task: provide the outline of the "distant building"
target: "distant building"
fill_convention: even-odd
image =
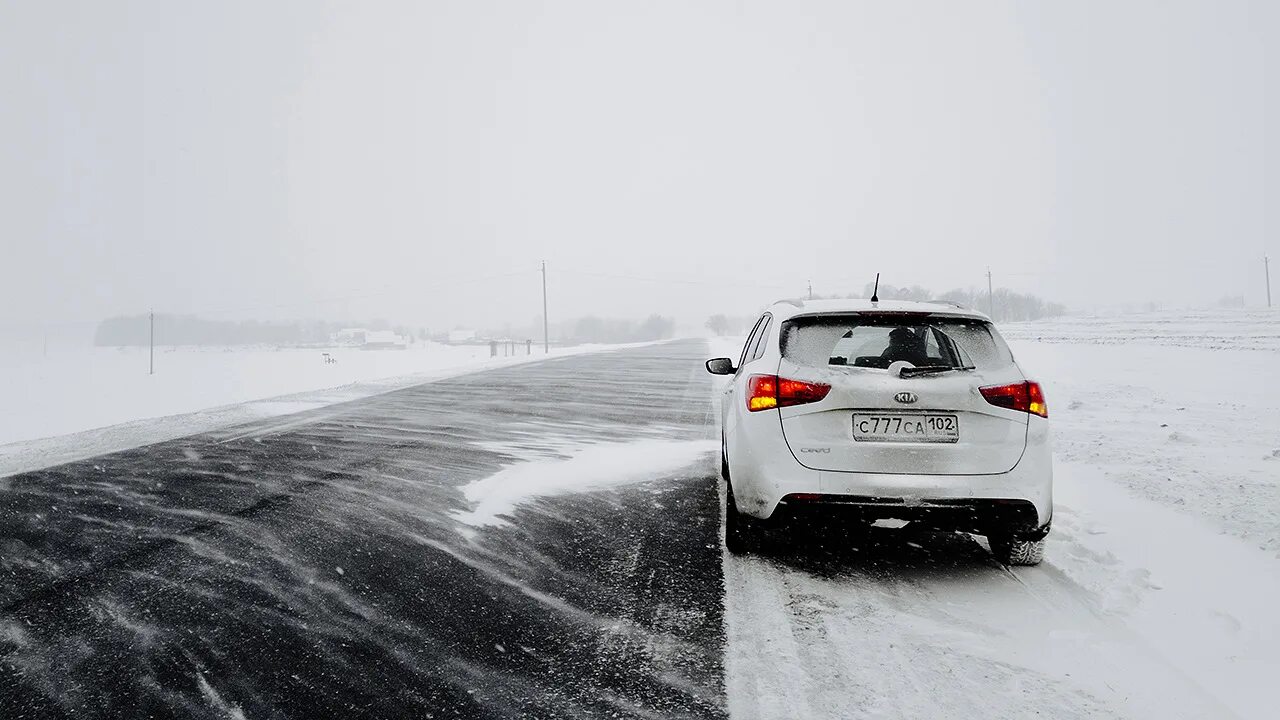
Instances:
[[[398,334],[392,331],[364,331],[363,342],[360,347],[365,350],[388,349],[402,350],[407,348],[407,342],[405,338]]]
[[[463,329],[458,329],[449,331],[448,338],[449,344],[461,344],[476,341],[478,334],[477,330]]]
[[[331,336],[332,342],[337,345],[354,346],[359,346],[364,345],[368,331],[361,328],[346,328],[338,331]]]

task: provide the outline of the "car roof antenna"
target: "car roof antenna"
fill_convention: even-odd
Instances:
[[[878,292],[878,285],[879,281],[880,273],[877,273],[876,276],[875,283],[872,295],[869,302],[875,303],[879,303]]]

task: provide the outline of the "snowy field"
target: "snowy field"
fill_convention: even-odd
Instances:
[[[1002,329],[1026,371],[1045,383],[1051,405],[1057,465],[1091,467],[1109,482],[1141,497],[1207,520],[1216,527],[1274,555],[1280,552],[1280,313],[1215,311],[1184,315],[1181,320],[1167,314],[1139,315],[1129,320],[1099,319],[1090,334],[1091,319],[1009,325]]]
[[[255,348],[161,347],[155,351],[155,375],[148,375],[148,354],[145,348],[107,348],[61,349],[46,356],[31,352],[0,356],[0,476],[272,416],[283,415],[367,396],[438,378],[545,358],[538,346],[530,356],[520,344],[514,356],[491,358],[488,346],[453,346],[430,343],[402,350]],[[601,345],[552,349],[552,357],[599,350]],[[337,362],[325,363],[322,353],[327,353]]]
[[[1007,339],[1029,339],[1045,343],[1176,346],[1203,349],[1250,350],[1280,352],[1280,324],[1276,311],[1261,309],[1235,310],[1199,310],[1169,311],[1121,315],[1102,315],[1060,318],[1049,321],[1013,323],[1000,326]]]
[[[1280,442],[1280,314],[1224,311],[1025,323],[1002,328],[1024,369],[1046,385],[1055,442],[1056,510],[1044,565],[1005,571],[958,546],[954,551],[960,572],[939,565],[936,549],[907,542],[892,562],[848,565],[725,557],[728,698],[734,718],[961,717],[1275,717],[1273,685],[1280,666]]]

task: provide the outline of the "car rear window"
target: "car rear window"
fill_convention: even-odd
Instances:
[[[791,319],[782,327],[781,350],[785,358],[798,364],[812,366],[844,366],[885,369],[894,361],[903,360],[917,366],[974,367],[980,369],[1003,367],[1013,362],[1012,354],[989,322],[973,319],[917,314],[851,314],[839,315],[804,316]]]

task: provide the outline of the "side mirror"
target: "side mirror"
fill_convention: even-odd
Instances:
[[[709,373],[716,375],[733,375],[736,371],[731,358],[716,358],[706,361],[706,368]]]

